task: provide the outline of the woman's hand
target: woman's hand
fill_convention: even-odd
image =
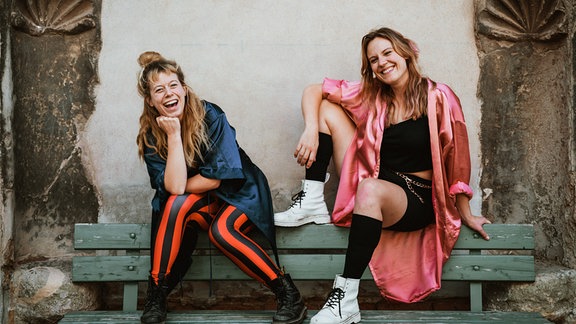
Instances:
[[[156,120],[159,126],[168,136],[175,135],[180,135],[181,128],[179,119],[175,117],[158,116]]]
[[[319,144],[319,136],[317,131],[309,131],[305,130],[302,134],[298,143],[296,149],[293,156],[297,159],[297,163],[308,168],[314,163],[316,159],[316,155]]]
[[[481,235],[485,240],[489,240],[490,238],[483,228],[483,224],[492,224],[489,220],[482,216],[476,216],[472,215],[469,203],[469,198],[464,194],[456,194],[456,206],[460,214],[463,223],[467,226]]]
[[[485,240],[489,240],[490,238],[483,228],[484,223],[485,224],[492,224],[489,220],[482,216],[475,216],[471,215],[470,217],[462,218],[463,223],[467,226],[481,235]]]

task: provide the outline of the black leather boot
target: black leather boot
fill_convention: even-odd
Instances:
[[[167,303],[166,299],[168,292],[168,288],[162,280],[157,285],[151,277],[149,277],[149,282],[148,286],[147,297],[143,314],[141,317],[141,323],[152,324],[164,324],[166,319],[167,313]]]
[[[303,322],[306,317],[307,309],[298,290],[294,284],[291,278],[288,274],[285,274],[270,282],[269,285],[276,296],[277,304],[277,311],[273,318],[273,324],[299,324]]]

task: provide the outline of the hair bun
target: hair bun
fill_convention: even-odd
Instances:
[[[149,64],[153,62],[158,61],[164,59],[161,54],[158,53],[154,51],[148,51],[141,53],[138,59],[138,64],[143,68]]]

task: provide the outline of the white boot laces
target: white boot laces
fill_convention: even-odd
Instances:
[[[290,206],[290,208],[294,207],[297,203],[299,207],[301,207],[301,203],[306,194],[306,192],[302,190],[296,194],[291,198],[292,202],[292,203]]]
[[[342,289],[338,288],[334,288],[328,297],[324,307],[334,308],[337,304],[340,318],[342,318],[340,301],[344,298],[345,293]]]

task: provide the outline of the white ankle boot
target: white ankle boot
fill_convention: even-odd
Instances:
[[[323,307],[310,321],[311,324],[345,324],[360,323],[361,317],[357,298],[358,294],[359,285],[360,279],[355,279],[345,278],[337,275],[333,285],[333,289]]]
[[[310,180],[302,180],[302,190],[292,197],[292,203],[288,210],[274,214],[274,222],[276,226],[285,227],[294,227],[313,222],[317,224],[323,224],[330,223],[331,219],[324,199],[324,186],[325,182]],[[328,173],[326,181],[330,178]]]

